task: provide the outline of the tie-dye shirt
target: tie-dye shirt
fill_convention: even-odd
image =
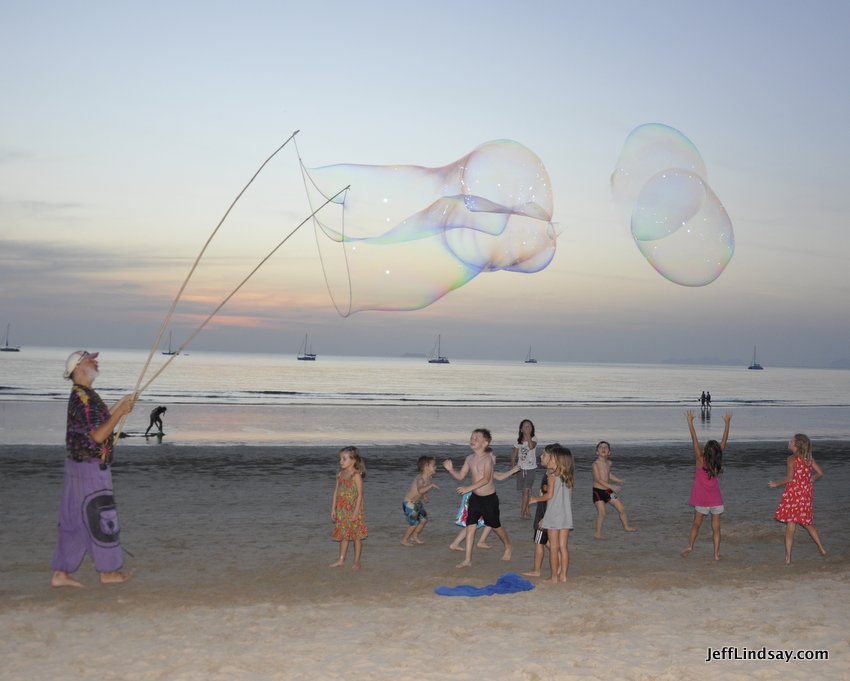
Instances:
[[[91,436],[91,432],[109,419],[110,415],[109,409],[97,393],[92,389],[75,383],[69,396],[66,437],[66,444],[70,458],[79,461],[85,461],[94,458],[99,458],[106,462],[111,461],[113,448],[114,434],[110,435],[103,443],[97,443]]]

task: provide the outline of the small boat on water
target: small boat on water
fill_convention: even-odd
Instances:
[[[449,359],[445,356],[441,354],[441,335],[438,335],[435,347],[437,352],[435,353],[433,347],[431,353],[429,356],[428,363],[433,364],[450,364]]]
[[[7,324],[6,332],[3,345],[4,346],[0,347],[0,351],[5,352],[19,352],[21,347],[17,346],[13,346],[9,344],[9,340],[10,324]]]
[[[163,350],[161,354],[171,356],[178,354],[178,352],[172,349],[172,333],[173,332],[169,331],[169,336],[168,349],[167,351]]]
[[[298,360],[307,361],[316,361],[317,355],[312,352],[312,347],[309,342],[308,334],[305,334],[304,342],[303,343],[299,350],[297,357]]]
[[[754,346],[753,356],[752,363],[748,367],[749,370],[763,370],[763,366],[757,361],[756,346]]]
[[[533,357],[532,353],[532,349],[530,345],[529,348],[528,353],[524,361],[524,363],[530,364],[534,364],[539,363],[537,359]]]

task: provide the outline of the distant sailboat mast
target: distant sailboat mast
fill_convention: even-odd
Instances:
[[[753,370],[763,370],[763,366],[758,363],[757,359],[756,346],[754,346],[753,355],[753,359],[751,365],[747,368]]]
[[[9,341],[10,327],[10,323],[7,323],[6,333],[3,346],[0,347],[0,351],[9,352],[19,352],[21,347],[9,345]]]

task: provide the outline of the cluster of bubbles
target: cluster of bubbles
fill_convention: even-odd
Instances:
[[[691,287],[705,286],[719,277],[730,261],[734,252],[734,234],[732,224],[723,206],[706,181],[707,173],[703,159],[694,144],[677,129],[661,124],[647,124],[635,128],[627,137],[611,179],[613,197],[631,210],[631,233],[638,248],[655,270],[672,282]]]
[[[350,189],[335,201],[341,204],[341,211],[320,211],[314,219],[321,260],[329,292],[340,315],[365,310],[413,310],[423,308],[482,273],[502,270],[526,273],[540,272],[552,261],[556,246],[556,229],[552,222],[553,198],[549,174],[540,159],[526,147],[508,139],[484,143],[451,164],[436,168],[408,165],[367,165],[343,164],[305,169],[309,193],[312,206],[350,184]]]

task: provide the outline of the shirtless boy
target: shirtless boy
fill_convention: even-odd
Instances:
[[[593,500],[597,509],[596,528],[594,538],[602,539],[602,528],[606,513],[605,506],[609,503],[617,510],[624,530],[628,532],[634,532],[638,529],[629,525],[625,509],[622,503],[617,497],[615,493],[625,481],[617,477],[611,473],[610,446],[607,441],[600,441],[596,448],[597,460],[592,464],[593,487]]]
[[[402,507],[409,525],[401,541],[402,546],[411,546],[424,543],[420,536],[427,523],[427,513],[424,504],[428,499],[426,493],[433,489],[440,489],[431,480],[436,471],[436,461],[434,457],[424,455],[419,457],[417,464],[419,472],[405,495]]]
[[[470,438],[470,447],[473,453],[467,456],[460,471],[456,471],[450,459],[444,461],[444,468],[458,481],[463,481],[469,473],[471,477],[471,484],[456,488],[459,494],[472,493],[469,499],[467,519],[465,560],[456,567],[470,567],[474,535],[478,519],[483,517],[485,524],[493,529],[504,545],[502,560],[509,561],[512,553],[512,546],[506,532],[500,522],[498,497],[495,490],[493,467],[493,457],[487,452],[492,438],[489,429],[474,429]]]

